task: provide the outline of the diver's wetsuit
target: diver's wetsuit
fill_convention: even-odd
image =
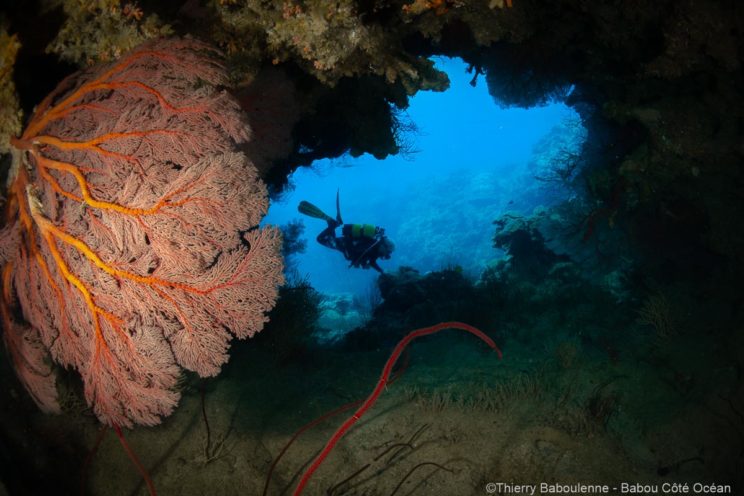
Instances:
[[[335,233],[336,228],[341,224],[334,220],[328,220],[328,227],[317,236],[317,241],[324,246],[341,252],[353,267],[373,268],[379,272],[384,273],[375,260],[380,257],[377,248],[383,235],[382,229],[371,225],[347,224],[342,224],[342,236],[337,237]]]

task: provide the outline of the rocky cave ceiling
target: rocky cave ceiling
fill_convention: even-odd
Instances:
[[[474,84],[486,84],[499,105],[533,106],[573,89],[565,102],[577,109],[589,130],[584,162],[587,190],[601,208],[610,209],[629,226],[639,247],[647,245],[673,265],[683,255],[701,261],[697,271],[710,275],[711,263],[719,273],[742,274],[738,256],[744,248],[741,222],[743,86],[742,63],[743,10],[737,1],[716,1],[512,0],[455,1],[439,0],[387,1],[369,0],[258,2],[233,0],[143,1],[135,3],[101,0],[84,5],[74,0],[13,1],[2,18],[6,66],[20,42],[13,78],[20,105],[5,87],[4,143],[18,115],[9,111],[18,104],[27,116],[35,105],[66,73],[114,57],[147,38],[173,34],[194,36],[213,42],[225,51],[236,88],[264,142],[274,144],[262,150],[264,179],[278,192],[292,170],[320,158],[370,153],[379,158],[398,152],[405,125],[398,117],[412,95],[421,90],[446,91],[448,78],[434,68],[430,55],[461,56],[471,67]]]

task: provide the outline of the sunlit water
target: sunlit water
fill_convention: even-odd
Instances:
[[[476,276],[497,254],[492,246],[493,230],[492,221],[506,210],[528,212],[545,200],[532,191],[529,199],[522,198],[526,189],[535,188],[534,172],[528,166],[536,146],[549,132],[568,120],[577,120],[576,113],[561,102],[530,109],[501,109],[489,95],[483,78],[474,87],[461,59],[437,58],[437,66],[448,73],[452,86],[445,92],[420,92],[411,100],[407,115],[418,130],[408,137],[414,152],[378,160],[369,155],[314,162],[313,168],[302,167],[290,177],[295,189],[273,203],[265,222],[280,225],[301,217],[306,225],[307,251],[297,256],[297,268],[318,290],[328,293],[366,293],[378,274],[374,271],[350,268],[341,255],[319,245],[314,238],[325,226],[323,221],[303,216],[296,211],[300,200],[310,201],[331,215],[335,215],[335,193],[340,190],[342,219],[348,223],[368,223],[383,226],[397,247],[392,259],[379,262],[385,271],[393,271],[402,265],[411,266],[423,273],[449,266],[460,266]]]

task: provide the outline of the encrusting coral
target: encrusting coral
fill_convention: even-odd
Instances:
[[[67,78],[40,104],[21,137],[11,139],[13,158],[4,226],[0,234],[3,336],[20,379],[43,410],[58,410],[53,369],[50,359],[81,372],[87,401],[101,422],[115,426],[152,425],[171,413],[179,398],[175,385],[182,367],[206,376],[216,375],[226,360],[231,333],[242,339],[261,330],[282,278],[279,229],[257,227],[268,206],[266,190],[249,158],[234,150],[251,139],[237,102],[219,87],[227,79],[216,50],[189,38],[163,40],[143,45],[116,62],[87,70]]]
[[[11,35],[0,26],[0,154],[9,153],[9,136],[19,133],[21,128],[21,113],[15,90],[13,79],[13,68],[20,45],[15,35]]]
[[[82,66],[113,60],[146,41],[157,38],[172,35],[173,31],[169,25],[162,22],[155,13],[146,13],[134,2],[114,0],[88,0],[84,2],[77,0],[42,0],[42,7],[49,9],[62,7],[65,15],[65,20],[56,36],[47,48],[48,52],[56,53],[60,58]]]
[[[402,9],[391,5],[375,5],[368,14],[364,13],[365,7],[352,0],[329,2],[315,0],[307,2],[241,2],[237,4],[218,0],[211,3],[216,18],[211,35],[228,53],[242,57],[255,58],[257,53],[270,59],[275,65],[292,60],[325,84],[332,86],[344,78],[375,74],[391,84],[397,82],[411,95],[419,89],[445,89],[447,84],[446,76],[434,68],[433,62],[424,57],[411,55],[405,51],[400,40],[391,26],[367,22],[365,18],[369,14],[378,15],[377,10],[396,11],[389,22],[401,23]]]

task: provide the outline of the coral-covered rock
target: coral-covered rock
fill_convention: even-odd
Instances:
[[[3,335],[19,375],[39,405],[48,410],[56,409],[54,378],[47,355],[60,364],[77,369],[83,378],[86,399],[102,422],[113,425],[156,424],[173,410],[180,396],[174,388],[182,367],[206,376],[216,375],[225,361],[231,335],[248,338],[261,329],[275,300],[282,273],[279,230],[257,227],[268,206],[266,190],[249,158],[236,151],[236,145],[251,139],[237,103],[219,87],[227,81],[215,50],[191,39],[174,39],[145,44],[116,62],[71,76],[42,102],[20,138],[12,139],[14,157],[6,216],[9,221],[0,244],[3,265]]]
[[[0,25],[0,154],[9,153],[9,136],[19,133],[21,128],[22,115],[17,98],[15,85],[13,79],[13,70],[16,58],[20,45],[15,35],[11,35],[6,31],[5,26]]]
[[[568,256],[557,254],[547,247],[545,239],[537,226],[540,216],[525,218],[518,214],[506,213],[493,222],[498,227],[494,239],[494,246],[505,251],[508,255],[510,267],[526,279],[539,280],[544,278],[556,263],[568,261]]]
[[[173,34],[173,30],[169,25],[162,22],[156,14],[144,11],[134,2],[115,0],[97,0],[82,2],[75,0],[41,0],[42,8],[62,9],[64,15],[64,19],[55,37],[47,47],[48,52],[56,53],[61,59],[83,66],[113,60],[144,42]]]

